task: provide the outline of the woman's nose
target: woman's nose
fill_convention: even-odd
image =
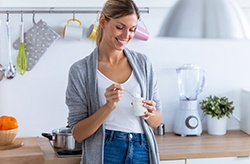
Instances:
[[[129,30],[123,30],[122,36],[125,38],[129,38],[130,32]]]

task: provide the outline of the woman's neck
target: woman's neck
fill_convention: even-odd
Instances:
[[[111,49],[110,47],[107,47],[100,45],[98,49],[98,61],[110,62],[108,63],[113,64],[119,63],[119,61],[125,57],[123,51],[119,51],[115,49]]]

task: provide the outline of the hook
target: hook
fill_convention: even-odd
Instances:
[[[23,11],[21,11],[21,22],[23,22]]]
[[[148,30],[146,26],[142,20],[141,19],[140,17],[139,20],[143,25],[144,27],[148,32]]]
[[[149,15],[149,7],[145,7],[141,10],[139,10],[139,13],[148,13]],[[143,10],[144,9],[146,10]]]
[[[75,11],[73,11],[73,21],[75,21]]]
[[[52,14],[52,8],[53,10],[52,6],[49,11],[50,14]]]
[[[97,11],[97,17],[96,21],[98,22],[100,14],[100,11]]]
[[[7,11],[7,20],[5,21],[9,22],[9,11]]]
[[[32,20],[34,24],[36,24],[35,19],[35,11],[33,11],[33,16]]]

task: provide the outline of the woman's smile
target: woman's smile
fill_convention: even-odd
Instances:
[[[127,46],[125,45],[129,42],[127,40],[123,40],[116,38],[117,41],[119,41],[117,42],[121,44],[121,46]]]

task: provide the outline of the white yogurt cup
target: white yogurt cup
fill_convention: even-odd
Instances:
[[[146,114],[144,113],[148,110],[142,106],[143,103],[141,102],[145,99],[139,96],[141,95],[137,94],[134,94],[133,107],[134,115],[137,116],[142,116]]]

